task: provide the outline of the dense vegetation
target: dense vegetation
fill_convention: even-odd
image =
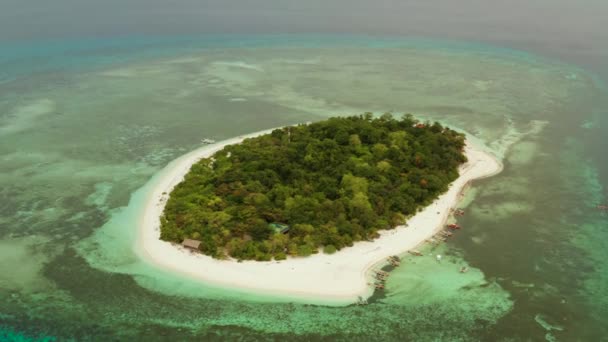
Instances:
[[[437,123],[422,124],[408,115],[399,120],[388,114],[375,119],[369,113],[360,116],[331,118],[325,121],[275,130],[270,134],[246,140],[241,144],[228,146],[214,155],[195,164],[185,179],[171,193],[162,218],[161,239],[180,243],[185,238],[201,240],[201,252],[217,258],[231,257],[258,260],[283,259],[288,255],[307,256],[321,248],[327,253],[332,253],[356,241],[373,239],[381,229],[390,229],[405,222],[406,218],[447,190],[450,183],[458,177],[457,167],[467,160],[463,153],[464,136]],[[280,232],[284,227],[289,227],[289,232]]]

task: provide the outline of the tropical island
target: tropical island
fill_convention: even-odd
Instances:
[[[153,267],[198,281],[207,286],[243,291],[301,300],[307,303],[350,304],[373,293],[375,273],[393,256],[411,253],[431,239],[441,241],[448,220],[454,215],[467,187],[472,181],[499,173],[503,165],[478,141],[468,135],[464,141],[464,151],[459,148],[461,137],[454,133],[445,133],[454,137],[452,153],[462,160],[463,153],[467,161],[457,167],[456,175],[444,170],[448,177],[456,177],[434,201],[429,196],[426,205],[422,200],[412,212],[406,211],[400,212],[408,223],[391,229],[380,230],[380,226],[370,225],[371,231],[361,236],[362,240],[333,254],[325,247],[310,248],[318,252],[306,257],[289,257],[290,246],[283,250],[287,260],[276,260],[280,255],[268,253],[264,258],[273,257],[275,260],[263,261],[232,258],[226,249],[215,257],[199,252],[202,248],[203,233],[196,227],[203,227],[189,216],[206,203],[193,200],[210,195],[200,190],[206,178],[196,175],[196,170],[203,167],[211,172],[218,159],[224,158],[234,164],[235,146],[248,146],[242,143],[264,136],[271,136],[277,129],[269,129],[204,145],[172,161],[147,184],[135,197],[142,205],[137,215],[137,234],[133,248],[138,257]],[[388,194],[379,202],[370,194],[377,190],[371,181],[388,177],[383,174],[367,179],[364,172],[371,172],[378,168],[380,159],[374,163],[368,161],[366,166],[362,160],[373,160],[373,145],[371,152],[365,154],[362,145],[367,144],[367,130],[357,130],[353,139],[355,155],[348,159],[346,165],[356,166],[350,174],[354,177],[365,178],[367,182],[367,197],[375,216],[379,216],[374,209],[375,203],[386,203],[400,192],[389,187],[384,189]],[[405,150],[420,148],[420,154],[434,158],[430,151],[422,149],[421,145],[428,133],[429,147],[435,145],[434,139],[442,139],[440,132],[447,129],[435,124],[417,122],[409,115],[398,121],[387,115],[378,119],[365,115],[351,120],[369,126],[362,121],[382,120],[392,122],[398,127],[404,122],[402,131],[414,138]],[[292,238],[296,224],[314,224],[317,214],[317,210],[310,223],[284,222],[289,218],[269,217],[267,226],[262,231],[265,235],[272,228],[269,239],[255,241],[250,233],[231,236],[215,244],[219,253],[232,238],[242,238],[248,246],[268,244],[273,239]],[[192,220],[192,226],[172,226],[170,214],[166,209],[171,201],[182,202],[176,209],[184,208],[182,219]],[[298,127],[282,128],[274,134],[293,142]],[[199,180],[198,191],[192,191],[180,201],[176,190],[188,193],[189,176]],[[436,159],[426,160],[418,158],[420,172],[425,175],[429,166],[443,161]],[[336,199],[340,198],[343,175],[336,182]],[[415,179],[421,187],[426,180],[427,189],[432,178]],[[191,246],[185,243],[192,242],[198,230],[201,239]],[[304,194],[315,193],[314,188],[302,187]],[[312,144],[311,157],[321,152]],[[167,237],[162,228],[163,223],[172,232]],[[308,207],[300,207],[306,218],[313,215],[307,213]],[[346,134],[348,143],[340,146],[351,146],[351,134]],[[347,123],[349,119],[332,119],[328,121],[339,123],[343,120]],[[338,230],[338,236],[345,241],[346,234]],[[300,248],[292,246],[291,250],[297,256]],[[346,221],[363,227],[361,223],[350,219]],[[383,143],[387,148],[387,159],[391,145]],[[416,153],[411,164],[416,166]],[[389,174],[395,166],[390,163]],[[326,157],[342,158],[333,154]],[[210,190],[215,185],[207,182]],[[225,229],[230,234],[232,226]],[[389,228],[391,221],[385,219]],[[243,206],[247,197],[242,197]],[[311,185],[319,181],[314,178]],[[410,176],[405,171],[403,177]],[[326,163],[332,160],[321,159]],[[344,215],[348,213],[346,205]]]
[[[218,259],[255,260],[259,261],[282,260],[289,256],[308,256],[322,251],[328,255],[359,241],[369,241],[379,237],[379,232],[401,226],[411,217],[447,191],[451,183],[459,177],[459,167],[468,160],[465,154],[465,136],[438,123],[420,122],[408,114],[397,120],[389,113],[376,118],[370,113],[357,116],[332,118],[319,122],[276,129],[269,133],[246,139],[237,144],[228,145],[194,163],[182,182],[176,185],[170,193],[160,220],[160,239],[177,243],[190,239],[200,241],[197,247],[202,253]]]

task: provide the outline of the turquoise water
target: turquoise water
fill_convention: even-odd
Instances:
[[[606,254],[607,215],[594,207],[605,201],[608,166],[602,153],[608,106],[600,78],[581,68],[523,52],[471,43],[331,36],[217,37],[201,39],[192,37],[136,37],[4,45],[0,49],[0,272],[0,338],[9,340],[48,339],[104,340],[137,338],[152,340],[267,338],[300,340],[321,339],[334,340],[383,338],[387,340],[600,340],[607,332],[602,320],[608,313]],[[375,295],[367,307],[336,307],[306,304],[201,285],[156,269],[139,261],[132,252],[134,214],[151,179],[170,161],[199,146],[202,138],[219,140],[272,127],[366,111],[408,112],[452,125],[473,134],[504,159],[505,169],[500,175],[475,183],[466,204],[467,214],[458,220],[465,228],[444,245],[425,247],[425,257],[409,259],[391,275],[386,293]],[[442,263],[435,262],[434,254],[446,255]],[[465,264],[471,270],[464,275],[457,270]]]

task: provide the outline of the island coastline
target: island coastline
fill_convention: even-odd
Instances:
[[[307,298],[315,302],[324,301],[346,304],[356,302],[359,297],[367,298],[374,292],[370,283],[372,270],[386,263],[387,257],[402,254],[415,248],[444,228],[450,214],[450,210],[456,206],[466,188],[473,180],[489,177],[502,171],[502,165],[496,158],[467,139],[465,151],[468,161],[459,168],[459,178],[452,182],[448,191],[408,220],[406,225],[380,232],[380,237],[372,241],[361,241],[332,255],[320,253],[305,257],[297,257],[279,261],[254,261],[218,260],[201,253],[196,253],[175,244],[160,240],[160,218],[169,195],[174,187],[182,181],[192,165],[202,158],[209,157],[226,146],[240,143],[242,140],[273,132],[269,129],[204,146],[173,161],[161,172],[146,197],[145,204],[138,222],[135,250],[138,256],[146,262],[166,270],[184,275],[210,285],[277,296]]]

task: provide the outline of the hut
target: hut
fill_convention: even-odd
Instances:
[[[190,239],[184,239],[182,243],[182,246],[193,250],[199,250],[199,247],[201,243],[201,241]]]
[[[290,228],[288,225],[280,223],[270,223],[269,226],[275,233],[279,234],[286,234],[289,232]]]

